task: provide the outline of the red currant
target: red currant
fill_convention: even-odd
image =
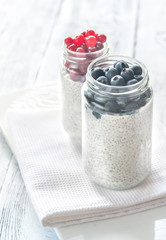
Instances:
[[[70,44],[72,45],[68,46],[68,48],[70,51],[74,51],[74,53],[77,49],[77,46],[74,44]]]
[[[73,43],[73,39],[70,37],[69,37],[64,40],[66,45],[68,46],[72,44]]]
[[[96,48],[97,50],[101,50],[104,46],[103,47],[103,43],[99,42],[96,43]]]
[[[88,52],[93,52],[97,51],[96,47],[89,47],[88,50]]]
[[[97,41],[101,42],[102,43],[106,42],[106,36],[103,34],[101,34],[97,36]]]
[[[86,51],[84,52],[88,52],[88,49],[85,43],[84,43],[80,46]]]
[[[85,37],[86,32],[82,32],[81,35],[83,35]]]
[[[95,36],[95,32],[92,30],[87,30],[85,34],[86,37],[94,35],[92,36]]]
[[[78,47],[76,51],[77,52],[81,53],[85,53],[85,49],[82,47]]]
[[[78,35],[80,36],[76,36],[73,40],[73,43],[77,46],[79,46],[84,43],[85,39],[86,38],[82,35]]]
[[[95,46],[97,41],[96,42],[96,37],[94,36],[89,36],[85,38],[85,42],[87,47],[94,47]]]

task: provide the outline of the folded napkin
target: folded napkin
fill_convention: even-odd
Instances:
[[[19,164],[20,169],[26,186],[27,191],[39,218],[44,226],[62,226],[102,219],[110,218],[134,213],[166,204],[166,131],[165,126],[161,124],[154,130],[153,155],[153,160],[152,173],[144,183],[135,188],[124,191],[114,191],[105,189],[91,182],[86,175],[83,170],[80,151],[75,147],[61,125],[60,113],[59,110],[51,109],[35,110],[37,109],[21,110],[14,109],[8,111],[7,115],[8,127],[10,134],[14,152]]]

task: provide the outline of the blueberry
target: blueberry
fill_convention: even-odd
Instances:
[[[93,116],[97,119],[101,119],[101,114],[97,112],[95,107],[94,107],[92,112]]]
[[[139,65],[135,65],[131,67],[132,71],[133,69],[134,75],[141,75],[142,73],[142,69]]]
[[[117,97],[116,100],[117,103],[121,108],[125,106],[126,102],[126,98],[121,97]]]
[[[91,76],[95,79],[96,79],[101,76],[105,76],[105,73],[103,69],[101,68],[96,68],[91,72]]]
[[[110,67],[107,67],[104,69],[106,73],[108,71],[110,70]]]
[[[105,112],[113,112],[117,113],[119,111],[119,107],[117,103],[113,100],[111,101],[107,101],[105,105]]]
[[[115,68],[110,68],[105,74],[106,77],[110,80],[111,80],[111,78],[119,74],[117,69]]]
[[[104,98],[99,95],[95,94],[94,97],[94,101],[100,104],[104,104],[106,100],[104,99],[106,98]]]
[[[118,71],[119,73],[119,75],[124,68],[129,68],[128,64],[124,61],[117,61],[116,63],[115,61],[114,68],[116,68]]]
[[[130,112],[135,110],[139,108],[139,107],[138,103],[134,102],[128,102],[125,107],[125,110]]]
[[[134,75],[134,77],[138,82],[142,80],[144,78],[140,75]]]
[[[96,80],[101,83],[104,84],[109,84],[109,82],[107,78],[108,77],[102,76],[101,76],[96,79]]]
[[[132,69],[130,68],[124,68],[121,72],[121,76],[123,77],[126,82],[134,78],[134,73]]]
[[[84,96],[88,99],[87,100],[93,101],[93,97],[94,99],[92,92],[91,92],[87,90],[87,91],[84,92]]]
[[[131,79],[133,80],[129,80],[127,83],[127,85],[132,85],[137,83],[139,82],[135,79]]]
[[[125,86],[125,81],[122,76],[118,75],[115,76],[111,79],[110,84],[113,86]]]

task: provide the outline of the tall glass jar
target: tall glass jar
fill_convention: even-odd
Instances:
[[[99,59],[90,64],[88,71],[86,76],[87,80],[82,90],[83,97],[82,106],[82,119],[83,123],[82,130],[82,152],[84,168],[91,180],[107,188],[118,190],[131,188],[139,184],[149,175],[151,168],[151,151],[152,145],[151,141],[152,129],[152,113],[153,99],[152,89],[150,86],[148,72],[146,68],[143,64],[132,58],[119,56],[111,56]],[[133,65],[140,65],[143,71],[142,75],[143,79],[135,84],[127,86],[117,86],[105,85],[93,79],[91,75],[92,70],[96,67],[106,68],[114,65],[115,62],[122,60],[127,62],[130,67]]]
[[[99,57],[108,55],[109,49],[107,43],[105,43],[103,48],[97,51],[93,52],[93,47],[92,52],[84,53],[80,53],[71,51],[64,45],[63,52],[63,58],[61,64],[61,85],[62,107],[62,117],[63,125],[66,130],[77,145],[81,146],[81,126],[82,128],[81,119],[81,90],[82,86],[86,79],[86,75],[87,69],[90,63],[95,59]]]

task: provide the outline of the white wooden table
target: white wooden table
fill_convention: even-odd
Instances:
[[[41,84],[59,80],[59,63],[61,48],[64,37],[91,28],[108,35],[108,40],[112,54],[118,54],[132,56],[145,63],[149,70],[150,77],[155,91],[155,95],[159,96],[160,92],[166,91],[166,4],[166,0],[90,0],[79,1],[75,0],[1,0],[0,5],[0,95],[4,94],[10,91],[16,90],[36,84]],[[56,235],[53,229],[49,228],[44,228],[40,225],[27,194],[18,166],[1,132],[0,135],[0,240],[50,240],[57,239]],[[86,239],[90,240],[95,239],[109,239],[110,235],[113,240],[130,239],[140,239],[144,240],[143,234],[137,234],[136,238],[132,238],[133,231],[137,232],[138,228],[134,228],[133,222],[147,229],[154,228],[154,223],[158,218],[157,229],[161,230],[164,237],[154,237],[155,234],[150,235],[145,239],[165,240],[166,236],[163,229],[166,224],[164,220],[159,223],[159,219],[166,219],[166,207],[163,208],[117,220],[107,220],[100,222],[96,222],[57,230],[58,234],[64,239],[82,240]],[[125,229],[118,230],[116,221],[120,221],[121,225],[127,228],[131,226],[131,230],[126,233]],[[145,234],[151,233],[149,229]],[[166,114],[165,109],[162,114]],[[121,235],[116,235],[118,231]]]

